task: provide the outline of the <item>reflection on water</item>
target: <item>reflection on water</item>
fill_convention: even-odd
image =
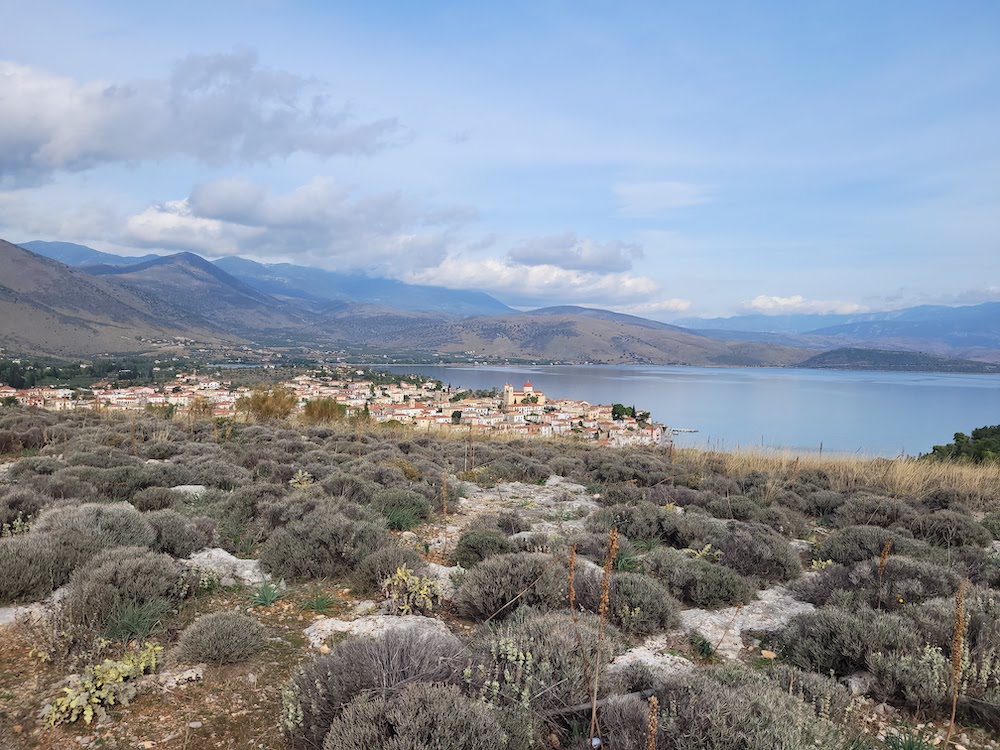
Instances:
[[[594,403],[623,403],[651,411],[655,420],[676,428],[694,428],[698,433],[677,435],[678,444],[729,448],[762,446],[843,452],[890,456],[927,452],[932,445],[951,441],[953,433],[1000,422],[1000,376],[923,373],[894,373],[762,368],[629,367],[597,366],[489,367],[406,366],[392,370],[423,373],[460,387],[500,389],[506,381],[518,384],[526,379],[551,396],[584,399]]]

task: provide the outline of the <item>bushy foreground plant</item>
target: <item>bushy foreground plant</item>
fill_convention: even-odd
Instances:
[[[483,560],[493,555],[517,552],[517,546],[505,535],[497,531],[492,531],[473,529],[462,534],[457,543],[454,555],[456,564],[466,568],[471,568]]]
[[[48,725],[77,722],[81,718],[88,726],[95,718],[99,720],[105,718],[107,708],[116,705],[127,705],[136,693],[135,680],[147,672],[155,671],[162,648],[153,644],[146,644],[140,651],[127,653],[120,661],[106,660],[98,665],[87,667],[82,674],[71,677],[67,686],[63,688],[63,694],[52,701],[45,717]]]
[[[178,658],[191,662],[235,663],[248,659],[263,649],[266,644],[266,632],[262,625],[255,619],[239,612],[222,611],[203,615],[182,631],[179,640],[177,652]]]
[[[455,605],[460,613],[478,621],[509,616],[521,606],[536,606],[547,609],[564,606],[567,601],[567,571],[552,556],[540,553],[514,553],[491,556],[466,573],[454,597]]]
[[[321,746],[333,723],[355,697],[364,696],[366,700],[393,695],[397,686],[418,682],[443,683],[458,680],[457,674],[467,660],[461,642],[452,635],[401,628],[390,630],[378,639],[357,638],[335,644],[330,653],[301,666],[283,692],[281,728],[292,747],[298,750],[312,750]]]
[[[754,597],[755,587],[750,580],[731,569],[702,559],[695,559],[678,550],[667,548],[658,548],[651,551],[643,560],[643,570],[666,586],[672,595],[695,606],[709,608],[727,606],[748,602]]]
[[[338,506],[331,503],[322,505],[273,532],[264,543],[260,551],[261,566],[274,576],[292,580],[330,578],[348,574],[368,555],[391,541],[384,527],[359,513],[353,513],[348,506]]]
[[[374,748],[399,749],[432,747],[438,750],[495,750],[502,747],[511,750],[527,750],[531,745],[530,724],[526,733],[524,718],[494,709],[484,703],[466,696],[454,685],[417,684],[405,686],[395,694],[370,698],[365,695],[352,701],[332,723],[323,745],[323,750],[370,750]]]

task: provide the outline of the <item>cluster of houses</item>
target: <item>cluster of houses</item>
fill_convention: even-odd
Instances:
[[[572,436],[616,446],[670,444],[672,431],[661,425],[614,413],[611,405],[592,404],[581,400],[549,398],[526,381],[520,389],[505,384],[502,392],[480,397],[462,389],[446,387],[436,381],[382,383],[366,378],[363,369],[346,374],[297,376],[279,385],[295,393],[299,411],[311,400],[329,399],[346,406],[348,416],[364,414],[378,423],[395,422],[428,430],[461,430],[471,433],[499,433],[527,437]],[[115,386],[109,383],[94,383],[88,391],[44,386],[20,390],[0,385],[0,403],[15,401],[24,405],[59,411],[83,409],[129,412],[160,411],[169,415],[237,417],[239,400],[251,394],[251,389],[193,374],[181,373],[172,381],[162,385]]]

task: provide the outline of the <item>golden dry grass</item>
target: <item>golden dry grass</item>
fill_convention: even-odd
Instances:
[[[755,471],[767,474],[775,484],[802,476],[821,474],[829,480],[831,490],[849,492],[865,489],[875,490],[892,495],[922,499],[939,490],[953,491],[982,510],[1000,510],[1000,464],[977,464],[923,460],[906,457],[891,459],[872,457],[823,455],[780,451],[747,451],[727,452],[680,449],[675,453],[675,461],[694,470],[714,470],[731,477],[740,477]]]

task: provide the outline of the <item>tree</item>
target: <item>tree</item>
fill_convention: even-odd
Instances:
[[[627,417],[635,417],[635,411],[634,407],[627,407],[619,403],[612,404],[612,419],[615,421],[619,421]]]
[[[297,403],[297,397],[291,390],[280,388],[256,390],[250,396],[239,399],[236,404],[237,411],[245,413],[259,421],[271,421],[287,419],[291,414]]]
[[[454,410],[451,415],[451,422],[454,426],[460,424],[462,416],[462,410]]]
[[[346,405],[338,403],[335,399],[328,398],[308,400],[304,406],[303,420],[311,424],[319,424],[343,421],[347,415],[347,409]]]

